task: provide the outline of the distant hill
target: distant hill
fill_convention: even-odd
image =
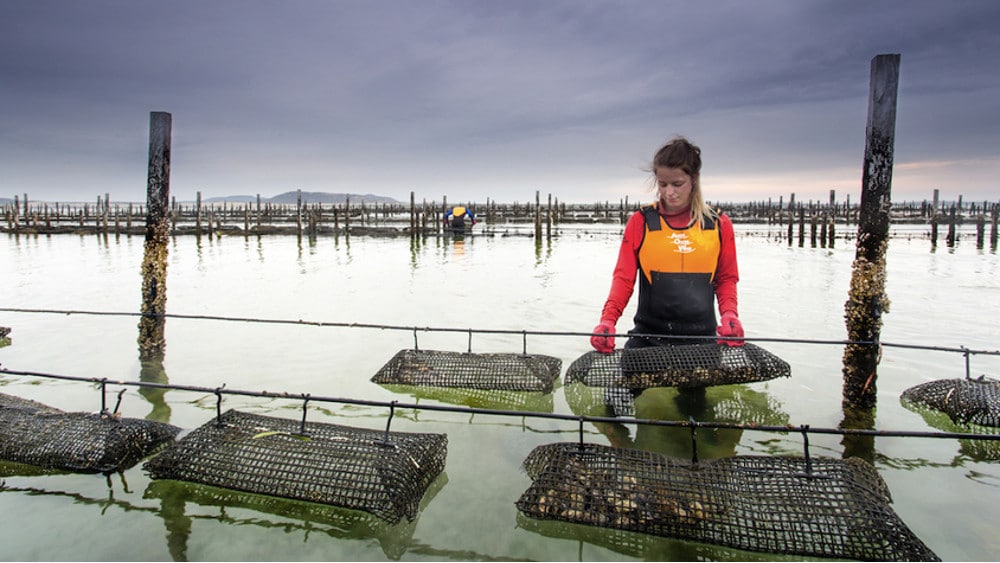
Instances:
[[[352,203],[401,203],[390,197],[369,194],[358,194],[315,192],[308,192],[302,191],[301,196],[303,203],[345,203],[348,197]],[[296,204],[300,194],[296,191],[290,191],[270,198],[261,197],[261,202],[265,203],[286,204]],[[219,203],[224,202],[239,203],[256,202],[256,196],[242,195],[227,196],[207,198],[202,201],[206,203]]]
[[[0,197],[0,205],[10,205],[14,203],[14,199],[4,198]]]

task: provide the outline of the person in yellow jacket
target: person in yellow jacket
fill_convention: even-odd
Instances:
[[[447,211],[444,218],[444,224],[445,228],[457,232],[464,232],[467,219],[473,227],[476,223],[475,216],[471,209],[465,206],[454,206]]]

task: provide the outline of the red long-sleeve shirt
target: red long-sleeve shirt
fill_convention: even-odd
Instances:
[[[613,324],[617,324],[634,291],[638,268],[638,254],[645,232],[645,221],[641,212],[637,211],[630,218],[626,225],[616,265],[614,269],[610,292],[601,314],[601,322],[609,321]],[[737,285],[739,278],[733,225],[729,217],[720,213],[718,220],[721,248],[713,281],[719,313],[732,312],[738,314]],[[661,215],[675,228],[686,226],[690,221],[690,216],[688,211],[678,215],[664,215],[661,210]]]

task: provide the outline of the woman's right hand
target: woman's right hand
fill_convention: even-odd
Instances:
[[[614,343],[615,325],[609,321],[603,321],[594,328],[591,338],[591,345],[597,352],[605,354],[611,354],[614,350]]]

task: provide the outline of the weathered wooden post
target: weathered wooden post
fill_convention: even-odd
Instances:
[[[991,225],[990,234],[990,247],[991,251],[995,252],[997,248],[998,236],[998,214],[1000,214],[1000,204],[991,204],[991,217],[990,221]]]
[[[948,224],[948,229],[946,237],[946,243],[949,248],[954,247],[956,240],[956,233],[957,215],[956,206],[953,204],[950,209]]]
[[[201,192],[199,190],[196,194],[195,224],[195,232],[199,237],[202,233],[202,210],[203,212]]]
[[[350,211],[350,198],[348,195],[345,199],[345,236],[349,236],[350,232],[350,218],[351,220]]]
[[[804,215],[805,209],[800,202],[798,209],[798,220],[799,224],[798,237],[798,248],[804,248],[805,228],[805,219]]]
[[[865,153],[856,255],[852,268],[852,275],[848,299],[845,305],[845,316],[850,343],[845,348],[843,359],[844,366],[843,405],[847,408],[872,409],[876,403],[876,383],[880,349],[879,340],[883,314],[888,312],[889,301],[885,294],[885,261],[888,241],[894,147],[894,136],[900,55],[896,54],[877,55],[871,62],[871,77]]]
[[[416,235],[417,229],[417,223],[415,201],[415,194],[412,190],[410,193],[410,233],[411,237]]]
[[[139,346],[141,359],[162,358],[165,346],[164,333],[166,296],[167,258],[170,227],[168,214],[171,128],[172,115],[164,112],[151,112],[150,117],[150,132],[148,170],[146,227],[142,271],[142,290],[141,317],[139,325]]]
[[[828,246],[830,248],[834,248],[835,244],[836,218],[837,213],[836,212],[837,208],[836,201],[836,194],[835,190],[830,190],[830,206],[829,225],[827,234]]]
[[[535,206],[534,221],[534,233],[536,240],[540,240],[541,236],[540,196],[540,192],[536,190]]]
[[[552,229],[553,214],[552,205],[552,195],[550,192],[548,195],[548,202],[546,212],[546,239],[551,241]]]
[[[977,214],[976,219],[976,248],[980,250],[984,248],[985,226],[985,205],[982,213]]]
[[[300,239],[302,235],[302,224],[303,208],[302,193],[301,189],[297,189],[296,210],[296,234]]]
[[[818,219],[818,214],[817,210],[811,210],[810,217],[810,243],[812,248],[817,248],[817,235]]]
[[[261,202],[261,197],[258,192],[256,195],[256,229],[259,235],[260,232],[262,219]]]

